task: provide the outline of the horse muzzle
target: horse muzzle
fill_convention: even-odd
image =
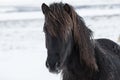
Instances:
[[[58,74],[59,72],[60,74],[60,63],[59,62],[53,63],[54,62],[51,63],[47,61],[46,62],[46,67],[48,68],[49,72]]]

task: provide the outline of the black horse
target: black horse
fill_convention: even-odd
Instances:
[[[77,14],[72,6],[68,4],[58,3],[54,3],[49,6],[47,6],[44,2],[42,5],[42,11],[45,16],[44,30],[46,39],[46,46],[48,55],[47,58],[46,65],[50,72],[55,73],[57,73],[62,72],[63,80],[120,80],[120,46],[114,42],[108,39],[93,39],[92,36],[92,31],[88,28],[84,22],[83,18],[82,18]]]

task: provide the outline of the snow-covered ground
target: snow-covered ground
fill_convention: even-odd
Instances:
[[[60,80],[60,76],[53,74],[49,73],[45,66],[46,55],[47,55],[44,42],[44,34],[42,29],[43,25],[43,20],[27,20],[23,21],[10,21],[0,22],[0,80]],[[120,16],[110,16],[106,17],[105,16],[101,17],[85,17],[86,25],[88,25],[94,32],[94,37],[97,38],[103,37],[111,39],[117,42],[118,36],[120,33],[120,29],[119,25],[120,25],[119,19],[120,21]]]
[[[47,54],[46,52],[44,36],[43,30],[43,25],[44,21],[42,13],[39,11],[25,11],[19,12],[18,9],[20,9],[12,6],[12,8],[6,8],[6,10],[2,8],[0,10],[0,80],[60,80],[60,75],[57,75],[49,73],[49,72],[45,66],[45,62]],[[120,10],[119,12],[120,7],[119,6],[115,6],[111,8],[107,6],[108,7],[98,7],[98,8],[94,6],[91,9],[89,5],[89,9],[87,8],[76,8],[76,10],[84,19],[88,27],[93,30],[94,34],[94,38],[108,38],[114,41],[118,43],[120,43],[120,42],[117,42],[118,41],[118,37],[120,34]],[[109,1],[111,0],[107,0]],[[116,1],[118,0],[114,0]]]

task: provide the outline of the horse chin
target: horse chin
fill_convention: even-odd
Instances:
[[[59,67],[55,67],[57,68],[53,68],[49,69],[49,72],[55,74],[59,74],[61,72],[61,68]]]
[[[49,70],[49,72],[54,74],[58,74],[62,71],[60,70]]]

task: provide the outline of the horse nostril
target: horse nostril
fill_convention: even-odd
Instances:
[[[56,68],[59,67],[59,63],[57,62],[55,65]]]

